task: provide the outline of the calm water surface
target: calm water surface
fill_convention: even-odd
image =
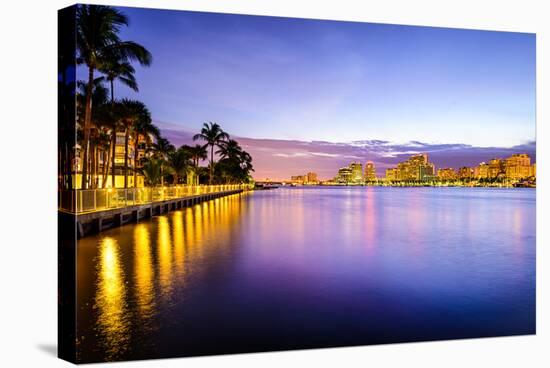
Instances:
[[[535,191],[528,189],[460,188],[356,188],[294,188],[263,191],[222,198],[79,240],[77,260],[78,341],[79,359],[84,362],[255,351],[506,335],[535,333]]]

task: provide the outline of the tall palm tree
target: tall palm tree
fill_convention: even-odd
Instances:
[[[129,62],[122,58],[120,54],[115,53],[106,57],[99,70],[105,74],[105,78],[109,83],[110,87],[111,109],[113,115],[116,115],[115,105],[114,82],[118,80],[120,82],[136,92],[139,90],[137,82],[135,78],[135,70]],[[112,123],[111,128],[111,154],[112,162],[114,163],[115,158],[116,134],[120,124],[116,118],[111,120]],[[115,166],[113,163],[112,170],[111,181],[113,189],[115,186]]]
[[[152,58],[151,54],[142,46],[134,42],[121,40],[118,35],[121,27],[129,24],[128,19],[123,13],[116,9],[108,6],[94,5],[79,5],[76,13],[77,33],[76,37],[78,53],[77,62],[81,64],[86,64],[88,68],[88,92],[86,97],[83,130],[84,134],[83,144],[84,150],[82,180],[81,187],[85,190],[87,183],[87,163],[88,159],[92,105],[92,92],[95,70],[101,69],[106,62],[115,56],[118,60],[137,61],[142,65],[146,66],[150,65]]]
[[[221,148],[222,142],[226,141],[229,137],[229,135],[221,129],[221,127],[216,123],[208,122],[210,123],[204,123],[200,133],[195,135],[192,140],[202,140],[206,142],[206,147],[210,146],[210,158],[209,179],[209,183],[211,186],[213,177],[214,155],[214,147],[218,147]]]
[[[151,120],[150,112],[142,102],[128,99],[123,99],[120,103],[122,118],[121,120],[125,130],[124,157],[124,188],[128,189],[128,167],[129,145],[129,140],[130,134],[134,129],[138,121],[142,120],[147,121]],[[134,169],[136,163],[134,161]],[[137,140],[137,135],[135,139]]]
[[[160,130],[152,122],[150,115],[144,113],[141,117],[134,125],[134,136],[135,134],[134,143],[134,187],[137,187],[137,172],[139,155],[138,154],[139,143],[140,137],[142,137],[146,145],[150,146],[152,143],[152,137],[158,139],[160,136]]]
[[[97,163],[95,154],[96,150],[97,136],[104,123],[105,114],[102,110],[102,107],[107,100],[107,88],[105,87],[103,78],[95,78],[93,82],[92,95],[91,97],[93,109],[90,126],[88,130],[89,134],[89,151],[92,151],[91,162],[87,161],[83,161],[82,165],[83,165],[82,169],[87,171],[91,170],[91,177],[95,180],[88,180],[85,182],[95,188]],[[82,81],[76,81],[77,91],[77,96],[76,100],[77,104],[77,121],[80,127],[82,128],[84,124],[84,115],[85,104],[88,98],[88,91],[87,84]]]
[[[167,161],[168,156],[171,152],[175,151],[175,147],[165,138],[159,137],[156,142],[153,146],[154,152],[154,156],[159,159],[164,163]],[[164,185],[164,174],[163,167],[164,169],[164,164],[160,167],[161,175],[161,185]]]

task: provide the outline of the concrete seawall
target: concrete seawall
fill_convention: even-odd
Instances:
[[[78,238],[100,232],[106,229],[124,225],[128,223],[132,223],[171,211],[192,206],[199,203],[221,197],[243,192],[243,189],[236,189],[227,191],[212,193],[207,193],[139,205],[134,205],[125,207],[92,212],[87,213],[77,214],[59,211],[60,229],[75,226]]]

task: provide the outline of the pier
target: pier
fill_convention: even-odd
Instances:
[[[76,233],[79,238],[111,228],[129,223],[135,222],[171,211],[192,206],[199,203],[221,197],[239,193],[252,188],[248,185],[216,185],[208,186],[203,185],[199,186],[179,186],[148,188],[108,189],[62,191],[58,192],[59,214],[59,220],[63,226],[76,226]]]

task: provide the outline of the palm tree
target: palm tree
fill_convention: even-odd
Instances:
[[[77,9],[77,33],[76,37],[78,52],[77,62],[86,64],[88,68],[88,77],[83,129],[84,133],[84,150],[82,180],[81,188],[85,190],[87,183],[87,165],[89,150],[90,129],[92,108],[92,93],[95,70],[101,69],[107,61],[112,59],[128,61],[137,61],[142,65],[146,66],[150,65],[152,58],[150,53],[142,46],[134,42],[121,40],[118,35],[121,27],[129,24],[128,19],[123,13],[109,6],[93,5],[79,5]]]
[[[167,163],[173,176],[173,183],[174,185],[178,184],[179,178],[184,176],[187,172],[190,166],[192,165],[190,152],[183,147],[180,147],[179,149],[172,152],[168,154],[168,158]]]
[[[160,130],[152,122],[150,115],[144,114],[134,125],[134,133],[135,137],[134,142],[134,187],[137,187],[137,178],[138,158],[139,138],[143,137],[145,144],[149,146],[152,144],[152,137],[159,139],[160,135]]]
[[[229,140],[221,144],[219,149],[220,150],[216,151],[216,154],[220,155],[221,158],[229,158],[231,159],[235,158],[240,159],[240,157],[244,151],[242,149],[237,141],[230,139]]]
[[[107,90],[103,83],[103,78],[96,78],[93,82],[92,94],[91,101],[92,99],[93,112],[91,118],[91,123],[89,129],[89,151],[93,152],[90,162],[86,161],[83,162],[83,170],[91,170],[92,174],[91,176],[95,180],[87,180],[85,184],[91,184],[94,188],[97,180],[96,174],[97,168],[97,158],[94,154],[98,151],[96,149],[97,136],[103,125],[105,116],[104,111],[102,111],[102,107],[107,100]],[[88,97],[88,89],[86,83],[82,81],[76,81],[77,91],[77,96],[76,100],[77,104],[77,121],[80,127],[83,127],[83,123],[85,103]]]
[[[124,188],[128,189],[128,166],[129,140],[130,134],[134,129],[137,122],[141,120],[146,121],[150,121],[151,119],[150,113],[146,106],[142,102],[128,99],[123,99],[120,103],[122,118],[121,120],[125,130],[124,157]],[[134,170],[136,164],[134,161]],[[137,134],[135,138],[137,141]]]
[[[207,159],[207,153],[206,149],[204,145],[197,144],[194,146],[183,145],[181,148],[186,150],[188,152],[192,162],[192,164],[189,170],[193,175],[191,180],[188,179],[188,183],[192,181],[193,184],[198,184],[199,172],[199,161]]]
[[[139,89],[134,74],[135,74],[135,70],[129,62],[122,59],[119,54],[112,54],[101,64],[100,71],[106,75],[105,79],[109,82],[110,86],[111,110],[113,115],[116,115],[115,108],[114,83],[117,80],[131,89],[137,92]],[[114,164],[115,156],[116,134],[120,124],[118,122],[116,118],[112,119],[111,134],[111,142],[112,151],[111,153],[112,161]],[[111,180],[113,189],[115,186],[115,166],[113,163]]]
[[[163,163],[161,159],[153,158],[146,159],[141,170],[148,184],[155,186],[158,184],[161,177],[162,176],[161,171]]]
[[[157,140],[156,144],[153,145],[154,155],[164,163],[167,159],[169,154],[175,150],[175,148],[166,138],[160,137]],[[161,170],[161,185],[164,185],[164,176],[163,169],[164,165],[161,165],[160,172]]]
[[[229,135],[221,129],[221,127],[216,123],[208,122],[210,123],[204,123],[200,133],[195,135],[192,140],[202,140],[206,142],[206,146],[210,146],[211,150],[210,155],[209,182],[210,186],[212,183],[213,176],[214,156],[214,146],[221,148],[221,143],[228,139],[229,139]]]

